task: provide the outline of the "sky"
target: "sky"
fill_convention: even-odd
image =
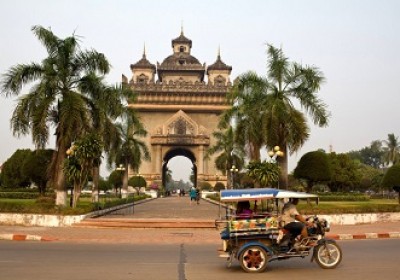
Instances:
[[[182,25],[185,36],[193,41],[192,53],[200,62],[209,65],[215,62],[219,47],[223,62],[233,67],[231,79],[250,70],[266,76],[266,43],[281,47],[285,55],[292,61],[317,67],[323,72],[326,80],[317,95],[327,104],[331,116],[328,127],[320,128],[310,123],[311,132],[309,140],[301,149],[289,157],[289,169],[293,169],[303,154],[317,149],[332,150],[339,153],[357,150],[369,145],[374,140],[385,140],[390,132],[400,136],[400,89],[398,81],[400,62],[400,0],[342,0],[201,0],[146,1],[128,0],[0,0],[0,75],[4,74],[11,66],[40,61],[47,56],[45,49],[31,31],[32,26],[39,25],[51,29],[58,37],[63,38],[75,34],[81,37],[81,48],[94,49],[105,54],[113,66],[106,80],[111,84],[120,83],[122,74],[131,77],[130,65],[140,60],[145,45],[147,57],[151,63],[161,62],[172,53],[171,40],[179,36]],[[10,119],[18,97],[7,98],[2,94],[0,98],[0,164],[7,160],[17,149],[27,148],[34,149],[30,135],[18,138],[13,135],[10,128]],[[168,167],[173,171],[173,178],[187,180],[190,174],[191,162],[186,158],[173,158]],[[55,148],[55,140],[51,138],[47,148]],[[107,176],[109,172],[103,165],[101,176]],[[22,95],[30,89],[24,88]]]

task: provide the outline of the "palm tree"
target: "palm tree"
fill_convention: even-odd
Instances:
[[[236,124],[236,129],[235,138],[239,146],[245,147],[248,156],[251,161],[260,161],[260,150],[265,143],[265,133],[263,130],[263,117],[260,113],[264,110],[263,105],[263,101],[267,95],[268,83],[264,78],[257,76],[257,74],[253,72],[248,72],[241,75],[236,79],[231,92],[233,103],[231,108],[224,113],[221,119],[221,126],[226,128],[232,121]]]
[[[122,191],[123,189],[124,196],[128,189],[128,177],[129,167],[131,167],[134,171],[138,172],[140,166],[142,162],[142,158],[146,160],[150,160],[150,153],[146,144],[141,138],[147,136],[147,132],[144,128],[143,125],[132,110],[128,109],[126,116],[126,122],[117,124],[117,126],[119,133],[122,138],[121,146],[117,149],[110,152],[109,160],[109,164],[114,162],[118,165],[122,165],[124,170]]]
[[[244,106],[239,102],[237,111],[248,117],[247,124],[254,126],[256,133],[258,128],[258,137],[252,137],[258,140],[259,146],[262,142],[270,149],[278,145],[283,153],[283,157],[277,158],[278,163],[281,169],[280,187],[287,188],[288,160],[288,152],[292,153],[298,150],[305,142],[309,136],[309,129],[305,115],[299,110],[294,107],[293,100],[297,100],[305,112],[309,114],[316,125],[323,126],[327,126],[329,114],[326,110],[326,106],[315,94],[319,89],[324,80],[323,74],[317,68],[308,66],[304,67],[298,63],[290,62],[284,55],[281,49],[268,45],[268,63],[267,78],[263,79],[253,74],[245,74],[242,82],[244,86],[239,87],[238,96],[239,100],[244,96],[252,101],[247,106],[245,101]],[[249,93],[253,97],[246,97]],[[254,124],[251,123],[250,119],[254,120]]]
[[[210,155],[217,153],[219,153],[215,161],[215,165],[217,169],[221,171],[224,175],[228,175],[228,185],[232,187],[232,175],[229,171],[234,164],[238,170],[242,170],[244,163],[244,153],[243,149],[239,146],[235,144],[235,134],[233,129],[230,125],[226,130],[217,131],[212,134],[216,140],[215,145],[209,148],[206,152],[206,158],[209,158]]]
[[[386,147],[384,147],[384,161],[388,166],[391,162],[393,166],[394,165],[400,161],[400,143],[397,137],[392,133],[393,134],[388,134],[388,136],[387,140],[382,141],[386,144]]]
[[[126,114],[127,108],[125,105],[127,99],[133,99],[133,92],[124,83],[123,85],[110,87],[111,86],[102,86],[95,88],[89,88],[85,90],[91,95],[91,107],[93,112],[93,133],[96,133],[101,136],[104,144],[104,153],[109,154],[112,150],[116,150],[121,144],[121,135],[115,123],[116,120],[123,115]],[[93,168],[93,176],[92,202],[98,202],[99,196],[99,190],[100,168],[101,161],[100,158],[95,161]],[[101,85],[101,83],[91,83],[97,85]]]
[[[110,69],[109,63],[103,54],[93,50],[81,50],[78,39],[75,35],[62,39],[58,38],[50,29],[46,29],[40,26],[33,26],[32,31],[47,50],[48,55],[41,63],[21,64],[14,66],[5,74],[2,83],[2,92],[7,96],[20,94],[23,86],[35,82],[30,91],[19,99],[18,104],[13,113],[11,124],[14,135],[20,136],[30,133],[37,148],[44,148],[49,139],[50,127],[55,127],[56,151],[52,161],[51,178],[57,193],[56,205],[66,205],[65,177],[63,171],[63,162],[66,156],[66,152],[74,140],[90,130],[92,117],[89,103],[90,99],[81,89],[97,87],[89,84],[97,83],[99,79],[92,79],[98,75],[106,75]]]
[[[313,123],[319,126],[327,126],[329,114],[326,109],[326,105],[315,95],[324,81],[324,76],[316,67],[308,66],[303,66],[295,62],[291,62],[286,58],[281,49],[268,45],[268,69],[267,73],[269,84],[269,90],[268,97],[266,101],[266,126],[268,147],[271,148],[276,145],[280,147],[284,153],[283,157],[277,158],[283,173],[279,183],[283,188],[287,188],[288,160],[288,152],[291,154],[298,150],[305,142],[309,136],[309,129],[305,115],[294,107],[293,103],[293,99],[297,101],[305,112],[309,114],[312,119]]]

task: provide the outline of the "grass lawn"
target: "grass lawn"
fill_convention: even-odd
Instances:
[[[400,206],[397,199],[372,199],[368,201],[320,201],[318,205],[313,202],[310,206],[305,202],[300,202],[298,206],[299,211],[305,214],[335,214],[352,213],[356,213],[395,212],[400,212]]]
[[[103,209],[122,204],[128,203],[133,201],[133,197],[130,197],[126,199],[122,199],[114,196],[100,197],[99,202],[94,204],[90,196],[81,196],[76,208],[69,207],[70,197],[67,200],[67,206],[61,208],[54,205],[54,201],[50,199],[41,202],[35,199],[24,199],[4,198],[0,198],[0,213],[22,213],[45,214],[76,215],[79,215],[88,213],[99,209]],[[134,198],[135,201],[148,197],[144,195],[137,196],[137,194]]]

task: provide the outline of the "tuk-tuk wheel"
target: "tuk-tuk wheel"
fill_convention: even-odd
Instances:
[[[240,254],[239,259],[239,261],[243,270],[250,273],[259,273],[265,271],[268,261],[268,255],[266,251],[262,248],[259,246],[251,246],[247,248]]]

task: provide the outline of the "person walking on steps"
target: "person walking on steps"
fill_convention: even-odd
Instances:
[[[198,205],[200,202],[200,190],[197,186],[196,189],[196,201]]]
[[[190,202],[191,205],[192,203],[192,201],[196,201],[197,197],[197,192],[195,188],[193,187],[192,187],[189,192]]]

